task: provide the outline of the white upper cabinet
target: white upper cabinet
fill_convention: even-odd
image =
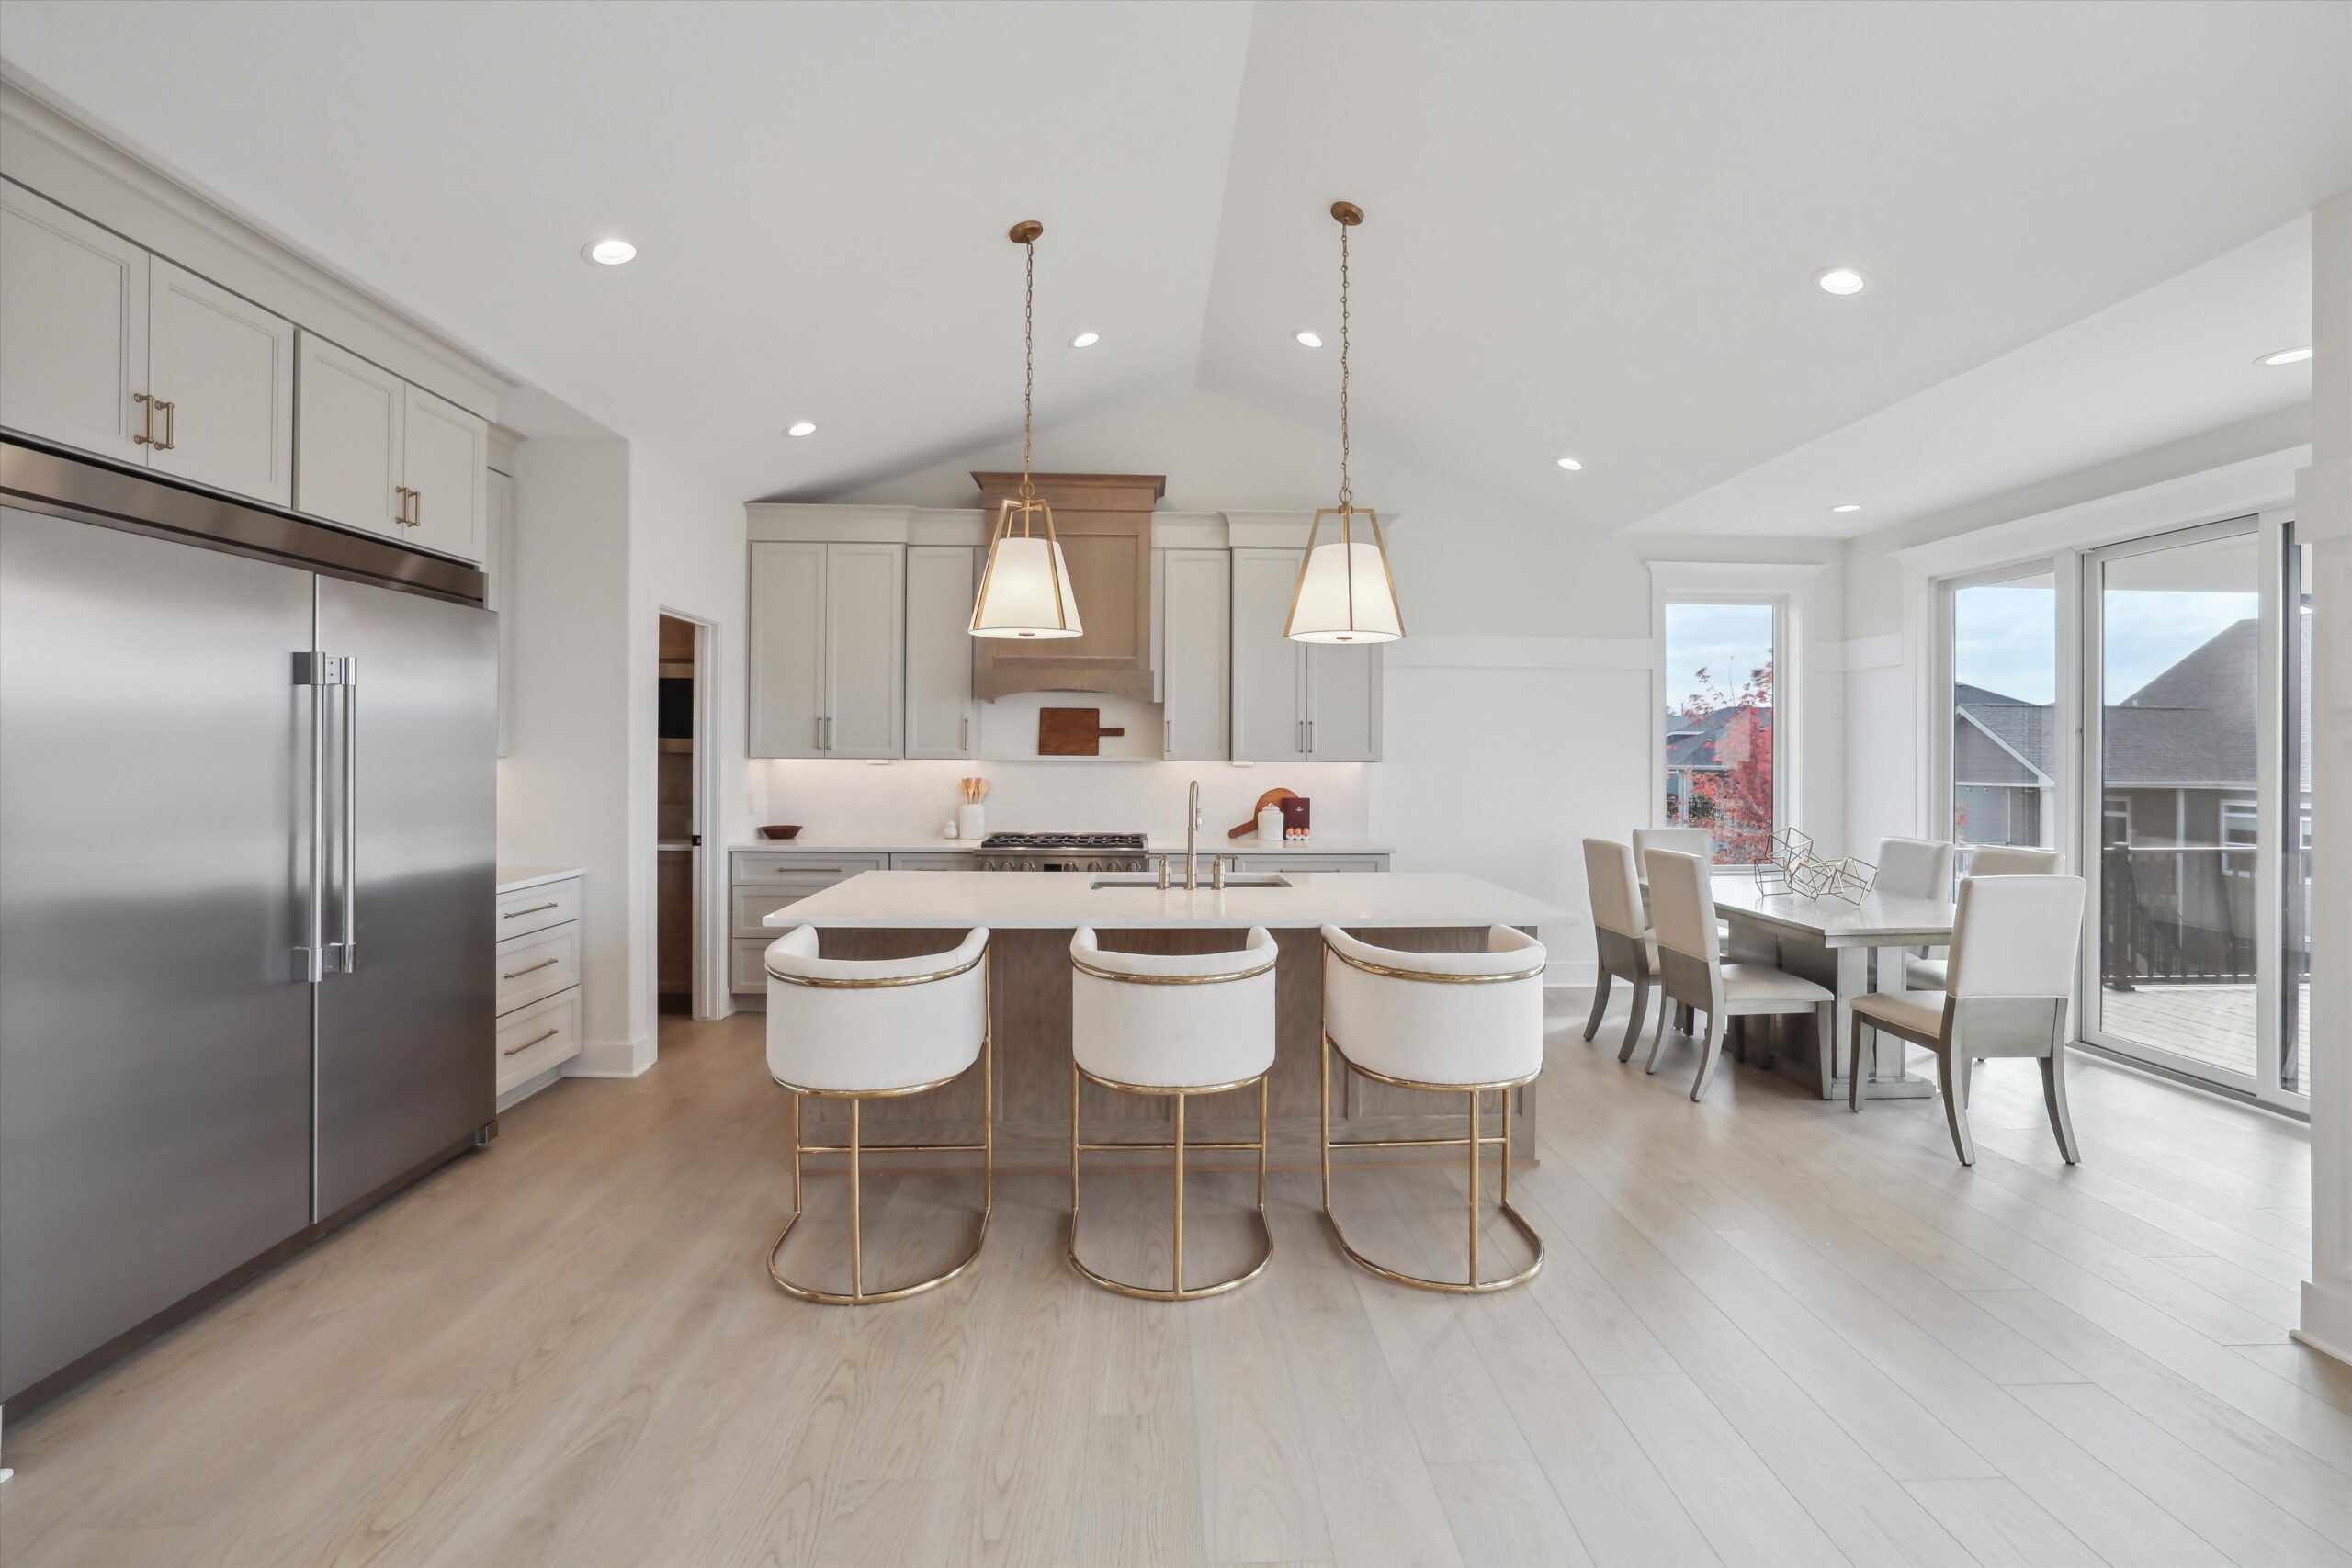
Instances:
[[[835,544],[827,545],[825,632],[826,680],[826,755],[838,758],[895,758],[903,755],[902,710],[904,682],[904,593],[905,546],[894,543]]]
[[[486,421],[418,387],[404,384],[402,467],[409,516],[405,543],[477,562],[482,558],[487,500],[488,429]]]
[[[1232,727],[1235,761],[1378,761],[1382,746],[1382,656],[1379,648],[1295,643],[1282,635],[1304,551],[1272,547],[1238,547],[1232,550]]]
[[[747,749],[752,757],[809,758],[823,757],[826,684],[825,630],[825,571],[827,545],[815,543],[759,542],[751,546]]]
[[[972,691],[973,641],[968,630],[976,586],[977,549],[960,546],[908,546],[906,552],[906,592],[905,757],[967,760],[977,753]]]
[[[125,462],[145,464],[148,413],[134,398],[146,391],[148,367],[149,255],[143,249],[13,184],[0,183],[0,425]]]
[[[1159,551],[1159,602],[1157,607],[1165,758],[1190,761],[1226,760],[1231,753],[1231,553],[1222,548],[1181,548]]]
[[[1231,550],[1232,760],[1271,762],[1304,760],[1306,753],[1305,646],[1283,637],[1283,631],[1303,551],[1268,547],[1237,547]]]
[[[165,260],[153,256],[150,263],[148,389],[158,404],[156,440],[149,445],[151,468],[285,508],[291,503],[294,474],[295,329],[292,323]]]
[[[308,332],[298,334],[299,441],[294,506],[300,511],[328,521],[398,538],[405,533],[406,499],[402,473],[407,385],[401,378]]]
[[[294,505],[308,515],[386,536],[410,546],[478,562],[482,558],[486,531],[488,422],[311,333],[301,332],[297,344],[299,423]]]

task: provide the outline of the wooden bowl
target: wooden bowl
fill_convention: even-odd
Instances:
[[[776,840],[796,839],[802,829],[800,825],[765,825],[758,829],[762,839]]]

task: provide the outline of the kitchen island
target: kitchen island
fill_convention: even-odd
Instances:
[[[1180,885],[1161,891],[1149,876],[1037,872],[868,872],[812,894],[766,918],[771,928],[815,925],[825,956],[869,960],[946,951],[971,927],[990,928],[991,1019],[996,1054],[994,1113],[1001,1165],[1064,1168],[1068,1160],[1070,1005],[1069,939],[1079,925],[1093,926],[1107,947],[1155,953],[1204,953],[1237,948],[1250,926],[1265,926],[1277,940],[1277,1059],[1271,1081],[1272,1159],[1281,1166],[1307,1168],[1317,1162],[1322,926],[1329,923],[1382,946],[1453,953],[1482,947],[1489,926],[1532,927],[1565,918],[1564,910],[1480,879],[1451,873],[1310,873],[1188,891]],[[1399,1138],[1458,1134],[1460,1109],[1437,1098],[1334,1072],[1334,1136]],[[982,1109],[977,1070],[941,1092],[868,1106],[867,1124],[880,1140],[956,1142],[978,1137]],[[1168,1107],[1154,1100],[1109,1093],[1086,1085],[1083,1110],[1092,1137],[1161,1137]],[[1253,1136],[1256,1096],[1241,1092],[1198,1102],[1187,1122],[1204,1142]],[[1532,1157],[1535,1085],[1510,1091],[1510,1134],[1521,1157]],[[812,1101],[807,1113],[821,1125],[847,1116],[841,1101]]]

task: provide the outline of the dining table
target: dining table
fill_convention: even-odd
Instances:
[[[1854,1000],[1871,990],[1899,991],[1905,988],[1905,957],[1916,949],[1950,943],[1957,908],[1951,900],[1869,891],[1856,899],[1799,893],[1740,874],[1715,876],[1713,890],[1716,910],[1729,930],[1724,957],[1731,962],[1772,965],[1830,988],[1836,998],[1833,1082],[1821,1083],[1814,1052],[1781,1052],[1771,1066],[1817,1089],[1824,1100],[1847,1096]],[[1867,1033],[1871,1098],[1921,1098],[1936,1093],[1934,1081],[1906,1071],[1906,1047],[1902,1040],[1872,1031]]]

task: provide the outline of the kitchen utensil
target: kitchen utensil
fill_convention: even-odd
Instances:
[[[1100,756],[1099,739],[1103,736],[1120,737],[1125,734],[1125,727],[1106,728],[1100,726],[1101,709],[1047,707],[1040,709],[1038,750],[1039,756]]]
[[[1262,793],[1254,807],[1251,819],[1228,830],[1228,838],[1237,839],[1250,835],[1257,830],[1256,814],[1271,805],[1276,805],[1283,800],[1296,797],[1295,791],[1278,787]]]
[[[766,840],[790,840],[796,838],[802,830],[801,825],[765,825],[759,829],[760,837]]]
[[[956,828],[959,840],[981,840],[987,836],[985,813],[985,807],[978,799],[958,807],[956,817]]]

